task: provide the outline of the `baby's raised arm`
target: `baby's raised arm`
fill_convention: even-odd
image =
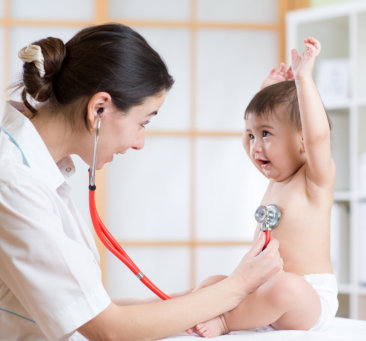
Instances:
[[[316,58],[319,54],[321,49],[321,45],[315,38],[309,37],[304,40],[306,49],[300,56],[294,48],[291,52],[292,68],[296,84],[300,111],[303,137],[306,159],[306,174],[308,179],[318,185],[324,185],[332,183],[334,177],[335,169],[334,163],[331,155],[330,134],[330,128],[328,118],[316,87],[312,77],[312,73]]]
[[[294,79],[292,71],[291,66],[287,69],[285,63],[281,63],[279,68],[277,71],[277,67],[273,67],[262,83],[260,87],[261,90],[266,87],[283,81],[292,80]]]

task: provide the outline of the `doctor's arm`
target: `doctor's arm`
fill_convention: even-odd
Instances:
[[[134,305],[142,304],[146,304],[156,302],[161,300],[156,296],[155,296],[143,299],[129,298],[117,298],[112,300],[114,304],[121,306]],[[170,298],[174,298],[186,295],[192,292],[193,288],[191,288],[191,289],[180,292],[169,294]]]
[[[278,244],[276,240],[272,241],[262,253],[264,239],[262,235],[245,256],[232,274],[225,279],[211,286],[203,288],[190,294],[165,301],[160,301],[144,304],[121,306],[112,303],[101,313],[78,329],[78,331],[90,340],[154,340],[169,336],[188,329],[200,322],[210,319],[234,308],[249,294],[268,279],[282,269],[283,263],[278,251]]]

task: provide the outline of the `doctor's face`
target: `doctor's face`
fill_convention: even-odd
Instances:
[[[143,148],[145,140],[145,128],[152,118],[157,115],[158,111],[163,103],[167,92],[165,90],[153,96],[147,97],[142,104],[131,107],[127,113],[122,112],[116,109],[112,112],[103,115],[101,125],[97,153],[97,161],[96,168],[101,169],[105,163],[113,161],[113,156],[117,154],[124,154],[130,149],[138,150]]]

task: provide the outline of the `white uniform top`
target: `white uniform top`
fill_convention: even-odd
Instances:
[[[40,136],[30,121],[22,114],[14,108],[15,103],[7,103],[5,113],[0,115],[0,195],[0,340],[71,340],[76,329],[104,310],[112,302],[102,284],[98,253],[91,231],[75,207],[69,196],[70,189],[63,175],[74,172],[74,166],[69,156],[56,164]]]

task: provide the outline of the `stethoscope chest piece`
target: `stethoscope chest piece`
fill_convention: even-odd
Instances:
[[[278,225],[281,218],[281,211],[279,207],[273,204],[271,204],[264,206],[262,205],[258,207],[255,213],[255,218],[257,222],[262,223],[261,228],[262,231],[270,230],[277,226]]]
[[[265,243],[263,249],[267,246],[271,238],[271,230],[277,226],[278,225],[281,218],[281,211],[279,207],[273,204],[268,204],[270,205],[262,206],[264,205],[259,206],[255,212],[255,218],[258,223],[261,223],[261,231],[264,231],[265,235]]]

